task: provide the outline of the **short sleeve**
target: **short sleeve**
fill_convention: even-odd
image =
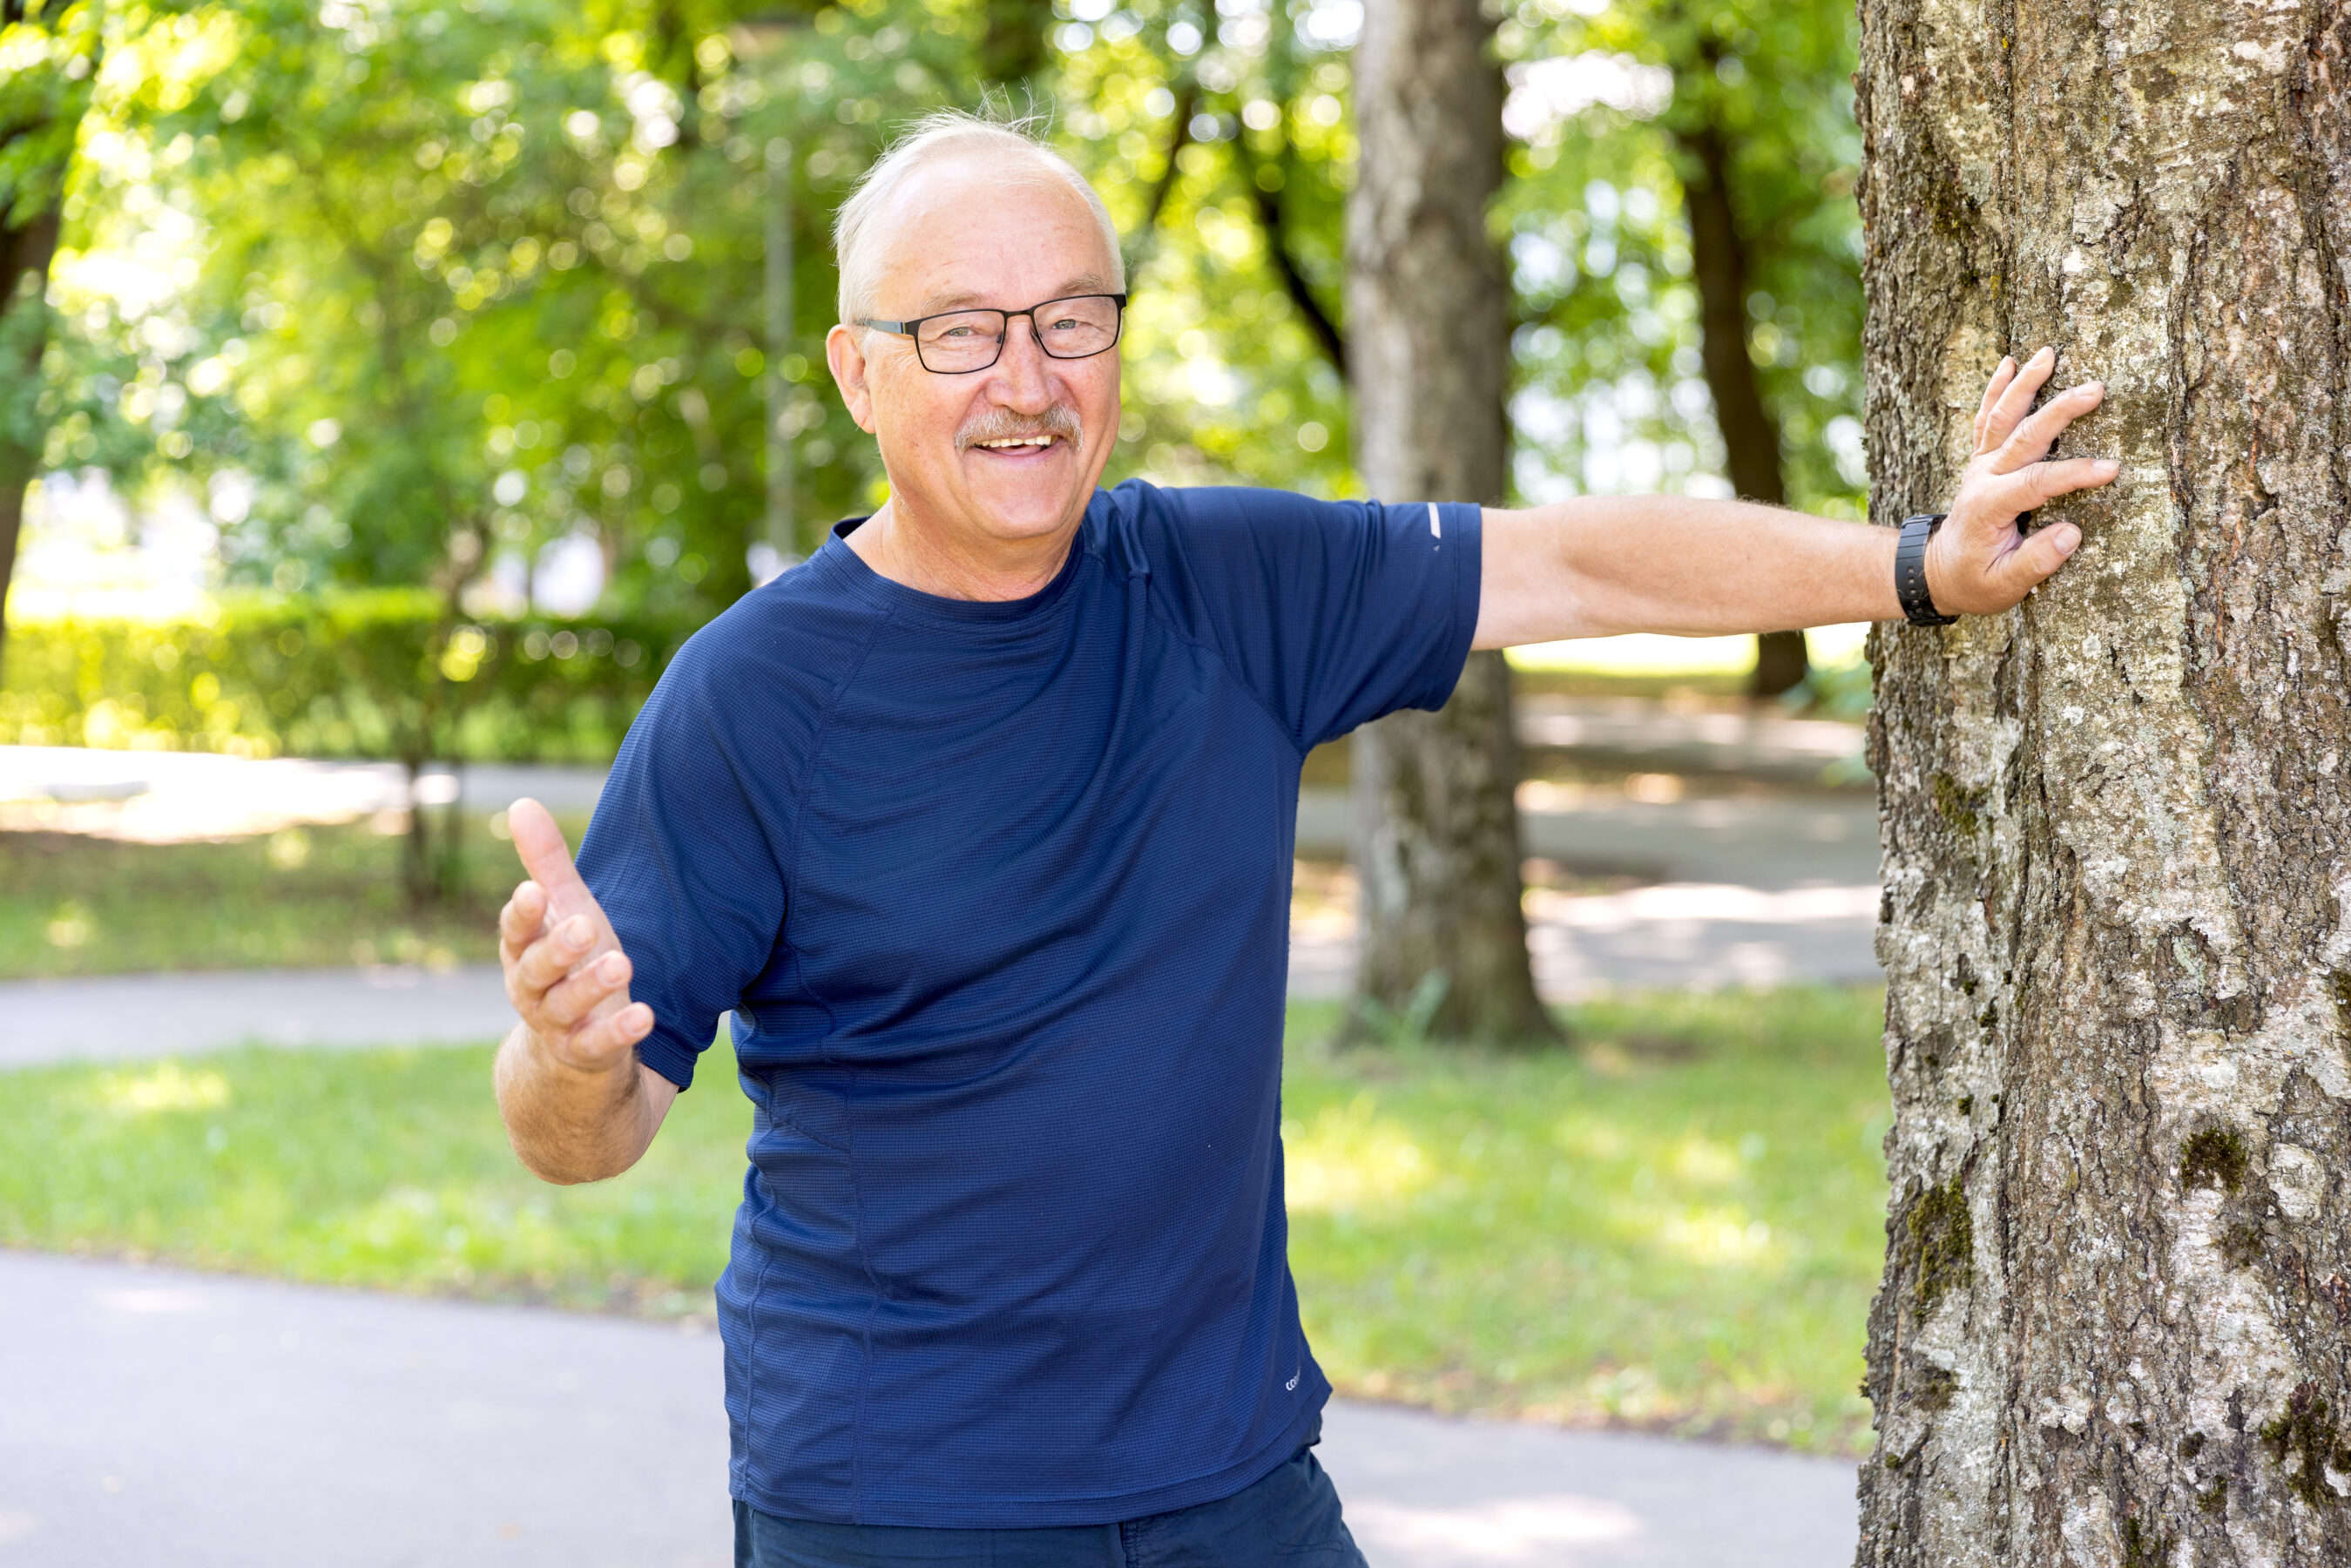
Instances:
[[[1213,646],[1304,751],[1396,709],[1440,707],[1453,692],[1470,649],[1479,611],[1481,512],[1476,505],[1318,500],[1280,490],[1216,487],[1161,490],[1137,483],[1122,486],[1113,497],[1130,508],[1152,576],[1153,598],[1186,634]]]
[[[652,1007],[654,1029],[637,1047],[641,1061],[682,1088],[690,1085],[695,1060],[713,1040],[720,1018],[765,968],[782,933],[786,885],[773,845],[777,830],[737,751],[724,707],[714,700],[706,631],[674,660],[623,740],[580,851],[579,867],[632,962],[632,998]]]

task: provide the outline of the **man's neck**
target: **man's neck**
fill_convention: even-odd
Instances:
[[[986,601],[1008,601],[1029,597],[1049,585],[1065,562],[1083,513],[1067,528],[1027,540],[984,540],[977,549],[910,518],[893,500],[845,537],[848,547],[874,572],[904,586],[942,598]]]

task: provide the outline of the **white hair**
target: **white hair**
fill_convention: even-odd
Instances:
[[[897,190],[921,168],[950,157],[968,155],[994,156],[991,178],[1002,182],[1024,168],[1061,182],[1083,197],[1097,222],[1112,267],[1115,292],[1124,290],[1124,268],[1117,232],[1101,195],[1069,161],[1042,141],[1045,117],[992,118],[951,109],[933,111],[910,123],[862,175],[835,217],[834,238],[839,277],[838,306],[841,322],[852,324],[873,309],[872,282],[880,259],[873,253],[878,220]]]

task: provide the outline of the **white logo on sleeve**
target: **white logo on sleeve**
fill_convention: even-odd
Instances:
[[[1283,1385],[1286,1392],[1294,1392],[1302,1375],[1302,1364],[1293,1370],[1292,1375]]]

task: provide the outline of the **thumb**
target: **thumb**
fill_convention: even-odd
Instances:
[[[593,901],[577,870],[561,831],[549,811],[536,800],[526,798],[516,800],[508,810],[508,830],[525,870],[547,894],[551,919],[560,919],[592,909]]]
[[[2078,528],[2070,523],[2058,523],[2023,538],[2000,564],[2001,588],[2011,602],[2022,597],[2058,570],[2080,545],[2082,537]]]

